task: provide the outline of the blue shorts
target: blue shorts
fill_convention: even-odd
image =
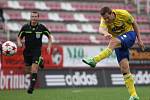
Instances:
[[[115,51],[117,58],[117,59],[119,63],[122,59],[127,58],[129,61],[129,48],[131,48],[135,42],[136,38],[136,32],[132,31],[128,32],[119,36],[116,37],[121,41],[121,47],[115,49]]]

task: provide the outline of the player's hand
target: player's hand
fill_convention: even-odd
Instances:
[[[111,39],[112,37],[112,35],[110,34],[106,34],[104,35],[106,39]]]
[[[18,42],[18,47],[23,47],[23,44],[20,42]]]
[[[49,46],[47,49],[48,54],[52,53],[51,52],[51,48]]]
[[[138,40],[138,44],[139,46],[142,50],[143,52],[145,47],[143,42],[140,38],[140,40]]]

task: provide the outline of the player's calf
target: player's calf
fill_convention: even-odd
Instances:
[[[31,76],[30,81],[30,85],[27,91],[27,93],[32,94],[34,89],[35,83],[36,85],[37,77],[37,73],[32,73]]]

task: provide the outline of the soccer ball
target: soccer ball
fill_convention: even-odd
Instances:
[[[10,41],[6,41],[6,42],[2,44],[2,54],[6,56],[10,56],[14,55],[17,51],[17,47],[15,43]]]

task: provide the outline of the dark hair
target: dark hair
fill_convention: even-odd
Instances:
[[[100,13],[103,17],[106,13],[111,14],[112,13],[112,9],[108,7],[103,7],[102,9],[101,7]]]
[[[35,11],[30,12],[33,13],[38,14],[38,18],[39,16],[39,12]]]

